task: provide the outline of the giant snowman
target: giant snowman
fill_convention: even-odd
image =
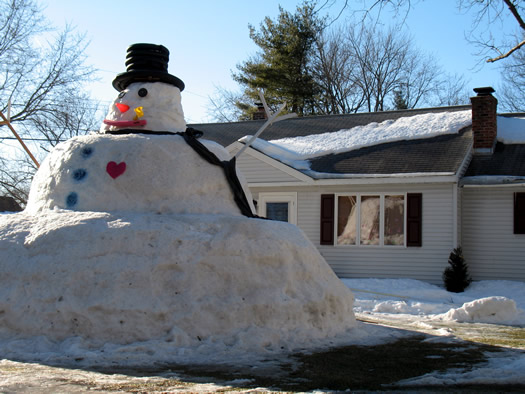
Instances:
[[[27,206],[23,213],[0,215],[0,343],[38,337],[60,344],[78,337],[92,349],[109,344],[164,343],[175,349],[216,349],[215,345],[251,352],[297,348],[343,336],[356,325],[353,313],[353,295],[334,274],[315,248],[298,228],[290,224],[256,217],[246,184],[227,151],[216,143],[198,139],[200,133],[186,128],[181,103],[182,81],[167,72],[169,52],[165,47],[151,44],[134,44],[128,50],[125,72],[117,76],[113,83],[119,94],[111,105],[99,133],[76,137],[58,145],[44,160],[33,181]]]

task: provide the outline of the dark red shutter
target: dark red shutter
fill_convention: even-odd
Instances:
[[[525,193],[514,193],[514,234],[525,234]]]
[[[335,194],[322,194],[321,197],[321,207],[320,230],[320,245],[334,245],[334,224],[335,220],[334,216],[335,210]]]
[[[422,246],[422,193],[407,193],[407,247],[418,247]]]

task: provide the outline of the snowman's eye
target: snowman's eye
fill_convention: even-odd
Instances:
[[[147,89],[143,88],[142,88],[138,90],[138,95],[141,97],[145,97],[148,93]]]
[[[126,92],[123,91],[119,93],[118,98],[120,99],[124,97],[126,93]]]

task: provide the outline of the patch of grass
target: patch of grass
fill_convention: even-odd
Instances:
[[[174,379],[164,379],[153,381],[148,381],[105,383],[100,383],[95,380],[85,381],[87,380],[75,380],[63,378],[61,379],[55,379],[55,381],[61,381],[68,384],[84,387],[88,387],[93,390],[108,392],[146,393],[151,392],[166,392],[167,390],[186,389],[194,384]]]
[[[494,346],[502,346],[514,348],[518,348],[525,349],[525,328],[508,327],[510,328],[497,330],[496,332],[491,333],[486,333],[480,332],[479,335],[474,335],[470,337],[465,336],[464,338],[469,340]]]

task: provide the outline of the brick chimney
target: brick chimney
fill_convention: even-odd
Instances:
[[[255,103],[256,107],[257,105],[257,110],[253,115],[253,120],[265,120],[267,119],[267,115],[263,105],[262,103]]]
[[[497,99],[491,94],[496,91],[491,87],[482,87],[474,89],[478,96],[471,97],[472,111],[472,121],[473,141],[474,154],[492,154],[497,140]]]

